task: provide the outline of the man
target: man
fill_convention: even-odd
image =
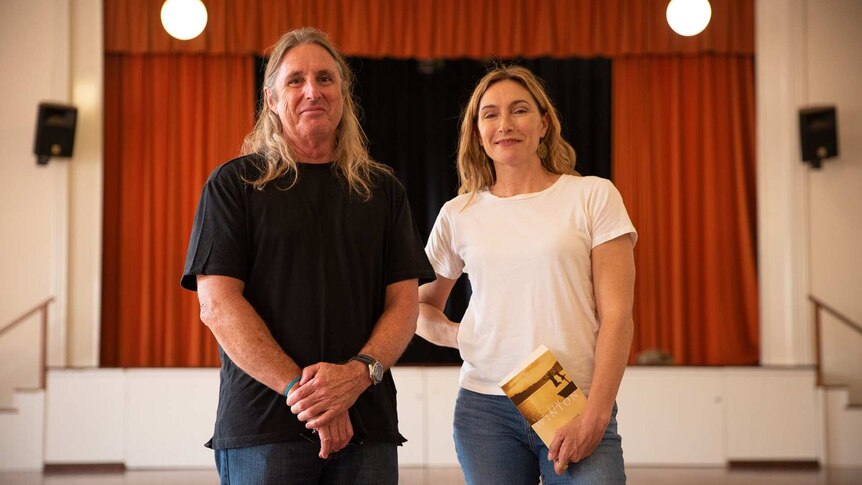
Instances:
[[[198,292],[202,319],[220,343],[221,383],[214,437],[207,445],[213,448],[222,483],[397,483],[397,448],[405,439],[398,433],[394,381],[386,370],[395,363],[414,333],[418,312],[417,281],[435,277],[422,247],[403,188],[387,168],[370,159],[353,104],[349,66],[320,31],[299,29],[285,34],[274,47],[267,64],[263,86],[266,103],[243,147],[244,156],[222,165],[211,174],[203,190],[196,215],[182,281],[184,287]]]

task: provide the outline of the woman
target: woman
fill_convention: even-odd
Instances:
[[[575,152],[560,135],[560,121],[539,79],[524,67],[506,66],[494,69],[480,80],[465,110],[461,125],[458,158],[460,195],[443,205],[425,249],[437,275],[436,281],[420,287],[419,335],[437,344],[458,348],[464,361],[455,411],[454,434],[457,453],[468,484],[491,484],[542,483],[624,483],[625,477],[620,437],[617,432],[615,399],[628,357],[633,332],[632,311],[634,276],[633,247],[637,237],[617,189],[606,179],[579,176],[574,170]],[[545,446],[497,384],[542,343],[550,348],[576,383],[589,396],[582,414],[559,429],[549,449]],[[460,273],[468,273],[473,293],[461,324],[448,321],[442,310]]]

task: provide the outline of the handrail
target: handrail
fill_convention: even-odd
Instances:
[[[820,309],[824,310],[846,325],[860,334],[862,334],[862,326],[844,315],[813,295],[809,295],[808,298],[814,305],[815,335],[816,374],[816,383],[819,388],[823,386],[821,351],[822,327],[820,317]]]
[[[853,321],[849,318],[822,301],[813,296],[809,296],[809,298],[815,305],[816,309],[822,308],[829,313],[857,332],[862,334],[862,325]]]
[[[31,316],[36,313],[41,313],[41,321],[40,344],[39,348],[40,354],[40,374],[38,388],[43,390],[45,387],[47,368],[46,362],[47,350],[47,334],[48,312],[48,305],[54,301],[54,297],[49,297],[38,305],[26,312],[5,326],[0,331],[0,338],[5,333],[14,327],[25,321]]]

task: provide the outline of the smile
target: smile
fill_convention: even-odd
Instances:
[[[520,140],[514,139],[503,139],[495,142],[496,145],[505,146],[510,146],[515,144],[520,143]]]

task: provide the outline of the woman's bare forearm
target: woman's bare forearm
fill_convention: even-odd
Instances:
[[[417,325],[417,334],[428,341],[437,345],[454,348],[458,348],[457,339],[459,324],[455,323],[448,319],[442,311],[434,305],[420,302],[419,309],[420,310]]]

